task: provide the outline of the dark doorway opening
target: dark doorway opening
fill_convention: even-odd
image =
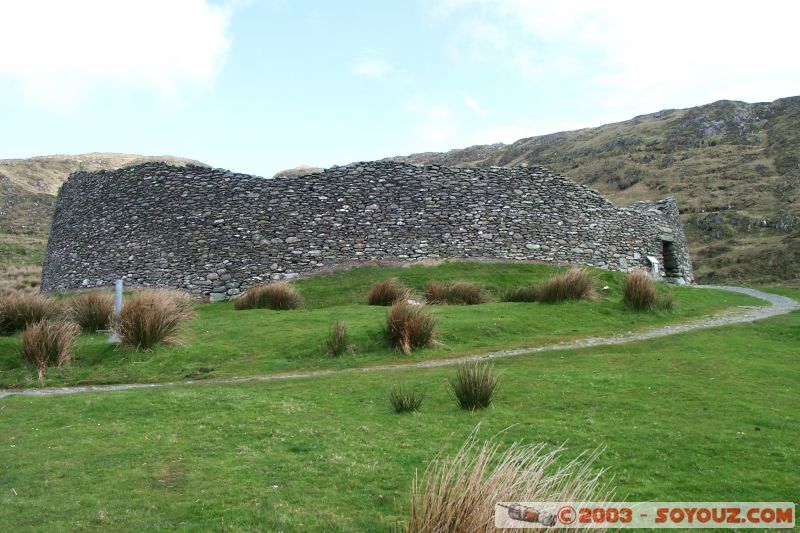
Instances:
[[[680,277],[679,264],[673,241],[662,241],[662,250],[664,270],[664,275],[667,277]]]

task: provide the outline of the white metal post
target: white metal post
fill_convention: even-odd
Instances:
[[[115,283],[115,298],[114,321],[114,325],[112,334],[108,340],[109,343],[114,344],[119,342],[119,338],[118,334],[119,328],[120,318],[123,302],[123,279],[117,279]]]

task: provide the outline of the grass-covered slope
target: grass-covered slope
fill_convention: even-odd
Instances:
[[[455,368],[421,369],[385,374],[358,374],[291,381],[38,398],[11,397],[0,400],[0,523],[15,531],[115,530],[350,531],[384,531],[403,515],[413,479],[442,448],[452,453],[480,422],[482,438],[501,432],[500,441],[568,443],[567,460],[588,448],[606,447],[596,467],[607,467],[620,499],[670,501],[800,501],[800,464],[796,447],[800,437],[800,371],[796,353],[800,340],[800,312],[767,320],[620,346],[535,354],[496,362],[501,378],[499,395],[490,409],[472,413],[459,410],[445,388]],[[426,395],[420,413],[394,415],[386,396],[398,383],[416,387]]]
[[[511,288],[543,281],[563,269],[540,264],[448,262],[434,266],[388,267],[369,266],[295,282],[306,303],[302,310],[235,310],[232,302],[198,305],[196,318],[188,322],[181,346],[161,346],[150,352],[139,352],[107,344],[104,334],[79,337],[73,363],[61,370],[51,369],[46,376],[48,385],[103,383],[157,382],[194,378],[241,376],[309,369],[357,367],[389,362],[453,356],[518,347],[544,345],[581,337],[606,335],[695,318],[738,305],[762,305],[763,301],[729,292],[670,286],[675,303],[674,310],[640,314],[626,309],[621,302],[622,273],[594,270],[600,290],[601,300],[553,304],[500,302],[500,298]],[[371,284],[394,276],[421,293],[427,281],[470,280],[484,285],[495,298],[495,302],[470,306],[431,306],[437,322],[437,346],[403,355],[389,348],[383,333],[387,308],[365,305]],[[37,387],[35,369],[22,364],[17,353],[19,337],[0,337],[0,387]],[[326,355],[324,344],[331,325],[345,319],[352,351],[337,359]]]

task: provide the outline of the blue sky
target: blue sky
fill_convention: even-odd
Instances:
[[[297,165],[326,166],[421,151],[443,150],[603,124],[662,109],[693,106],[724,98],[760,102],[800,94],[800,70],[797,63],[796,26],[800,13],[798,2],[612,2],[535,0],[231,1],[181,0],[0,0],[4,31],[0,36],[0,158],[105,151],[192,157],[213,165],[266,176]]]

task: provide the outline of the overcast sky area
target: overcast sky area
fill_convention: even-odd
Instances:
[[[533,0],[327,1],[257,0],[0,0],[0,118],[0,158],[101,151],[191,157],[212,165],[265,176],[303,164],[323,167],[422,151],[440,151],[604,124],[668,108],[690,107],[722,99],[764,101],[800,94],[797,36],[800,2],[605,1]]]

